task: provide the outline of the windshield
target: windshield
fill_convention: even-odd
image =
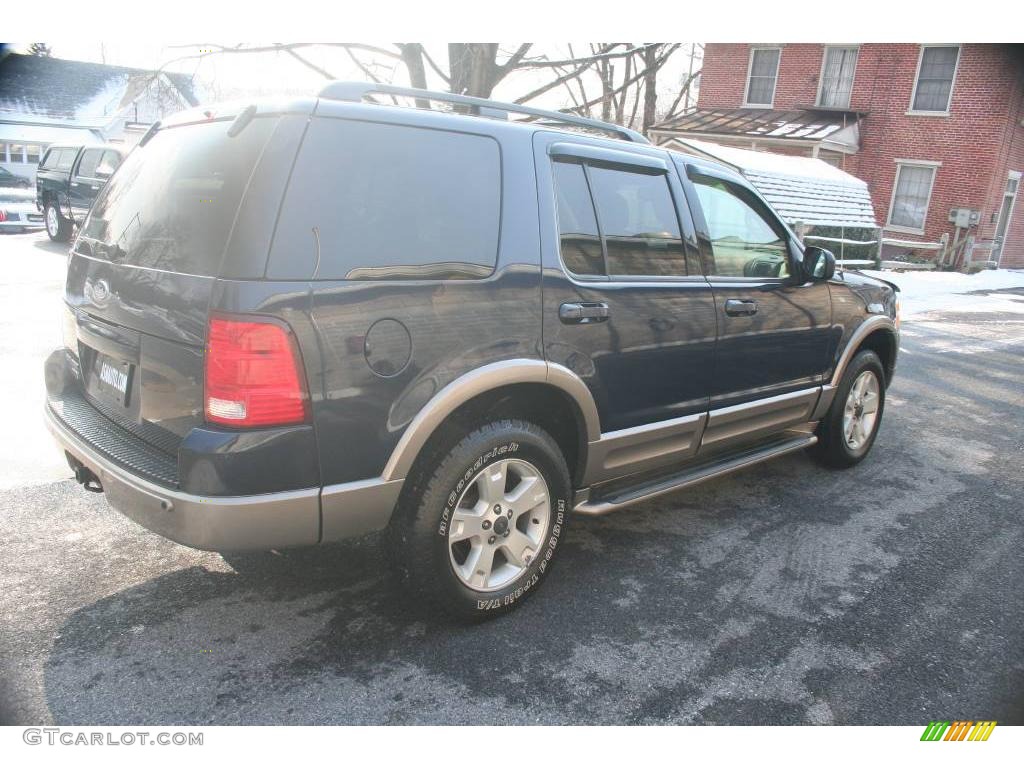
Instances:
[[[260,153],[277,120],[270,117],[255,119],[236,137],[227,137],[229,120],[162,129],[146,144],[130,153],[98,196],[76,246],[81,252],[121,263],[195,275],[215,276],[244,191]]]

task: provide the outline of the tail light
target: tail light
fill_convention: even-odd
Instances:
[[[279,322],[212,317],[209,322],[205,366],[205,417],[208,422],[238,427],[277,426],[304,423],[309,420],[309,398],[297,345],[289,329]]]
[[[5,210],[0,210],[0,222],[4,222],[7,218],[7,214]]]

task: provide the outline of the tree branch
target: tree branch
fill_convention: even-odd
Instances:
[[[441,77],[444,82],[450,84],[450,76],[442,71],[429,54],[425,46],[421,46],[421,51],[425,59],[429,65],[438,76]]]
[[[333,80],[336,79],[331,73],[323,69],[302,56],[293,49],[286,49],[285,52],[306,66],[312,69],[327,79]]]
[[[520,62],[517,68],[543,68],[565,66],[574,66],[584,63],[592,63],[603,60],[624,58],[642,52],[648,48],[662,45],[653,43],[621,51],[611,51],[595,54],[587,57],[554,61],[543,59],[527,59]],[[614,44],[614,48],[622,44]]]
[[[663,119],[667,120],[675,115],[677,107],[684,97],[689,91],[693,83],[700,74],[701,70],[689,74],[684,84],[681,87],[679,93]]]
[[[673,44],[659,57],[653,66],[649,67],[638,73],[607,95],[609,97],[613,97],[644,77],[650,69],[656,70],[661,67],[681,44]],[[587,108],[601,102],[607,96],[603,95],[587,102],[583,103],[579,108]],[[570,112],[577,108],[558,110],[562,112]]]
[[[499,73],[498,81],[499,80],[519,65],[525,55],[532,47],[532,43],[525,43],[520,45],[518,49],[514,52],[504,64],[496,66]]]
[[[579,66],[575,69],[515,100],[514,103],[523,104],[572,79],[576,78],[581,74],[592,66],[593,62],[587,62]],[[614,47],[620,44],[610,44],[610,47]],[[570,55],[572,51],[570,44]]]

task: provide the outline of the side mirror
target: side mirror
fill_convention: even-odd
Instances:
[[[807,246],[804,251],[802,262],[804,274],[807,279],[817,282],[826,281],[834,277],[836,261],[834,255],[828,250],[815,246]]]

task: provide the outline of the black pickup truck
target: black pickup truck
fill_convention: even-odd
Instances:
[[[123,148],[103,145],[79,146],[56,145],[49,147],[38,168],[36,184],[36,206],[44,215],[46,231],[51,240],[65,242],[70,241],[73,228],[83,222],[92,204],[107,181],[121,162],[125,153]]]

